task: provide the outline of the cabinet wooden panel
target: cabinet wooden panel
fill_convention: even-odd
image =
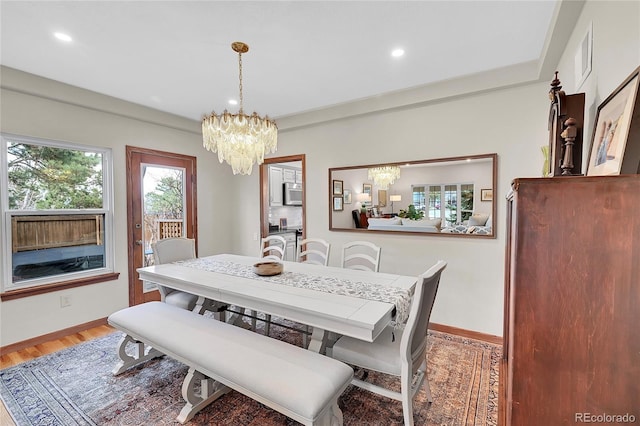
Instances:
[[[512,193],[507,208],[507,232],[504,343],[501,376],[501,425],[558,425],[582,423],[577,416],[633,416],[640,422],[640,175],[600,177],[570,177],[514,180]]]
[[[296,174],[296,170],[287,168],[283,168],[283,182],[295,183],[296,179],[295,180]]]

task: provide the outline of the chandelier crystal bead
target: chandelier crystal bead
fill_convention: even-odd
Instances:
[[[381,189],[385,190],[389,188],[389,185],[392,185],[396,180],[400,178],[400,166],[381,166],[383,167],[368,168],[368,178],[373,180],[374,184]]]
[[[233,42],[232,49],[239,54],[239,78],[240,108],[238,114],[232,114],[225,110],[220,116],[213,112],[208,116],[204,117],[202,122],[203,146],[208,150],[218,154],[219,163],[226,161],[232,168],[233,174],[239,174],[248,175],[252,173],[253,164],[263,164],[265,154],[274,153],[277,149],[277,124],[267,116],[261,117],[255,112],[250,116],[243,113],[242,74],[242,54],[248,52],[249,46],[241,42]]]

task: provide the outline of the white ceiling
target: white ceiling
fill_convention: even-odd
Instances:
[[[243,57],[244,112],[256,112],[276,118],[504,67],[541,60],[553,19],[556,0],[510,1],[194,1],[1,1],[0,5],[0,61],[3,65],[196,120],[213,110],[220,112],[226,108],[234,113],[238,108],[227,104],[229,99],[238,97],[238,60],[230,45],[233,41],[245,41],[251,48]],[[52,36],[57,30],[73,37],[72,43],[63,43]],[[407,52],[403,58],[391,58],[390,51],[400,46]]]

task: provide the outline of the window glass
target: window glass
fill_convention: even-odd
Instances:
[[[103,208],[102,173],[102,153],[16,142],[9,140],[7,144],[9,209],[16,210],[77,209]]]
[[[429,188],[429,218],[432,219],[441,218],[442,198],[442,194],[440,186],[435,186],[431,185]]]
[[[3,229],[10,229],[3,247],[7,251],[3,265],[4,275],[8,278],[4,290],[14,287],[44,284],[103,273],[111,266],[112,260],[107,249],[111,242],[111,203],[107,196],[111,192],[104,175],[110,166],[110,150],[2,134],[6,174],[1,179],[6,182],[7,196],[2,198],[3,220]]]
[[[473,213],[474,205],[474,184],[465,184],[460,186],[460,194],[461,192],[460,201],[460,220],[464,221],[469,219]]]
[[[428,211],[425,212],[425,216],[431,219],[443,219],[450,225],[457,224],[469,219],[473,212],[474,202],[474,184],[447,184],[445,185],[412,185],[413,198],[413,202],[417,210],[425,211],[426,209],[424,202],[425,196],[425,188],[428,188]]]
[[[425,186],[417,186],[413,185],[412,188],[412,200],[411,204],[415,205],[416,210],[420,210],[424,211],[426,205]]]
[[[446,221],[450,224],[455,224],[458,220],[458,208],[457,185],[445,185],[444,188],[445,210],[445,217]]]

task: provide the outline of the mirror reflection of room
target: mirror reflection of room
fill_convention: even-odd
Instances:
[[[340,168],[330,169],[331,182],[341,181],[345,193],[353,194],[349,200],[343,200],[343,210],[331,210],[331,229],[353,229],[373,231],[404,232],[427,234],[438,234],[493,235],[493,201],[495,154],[465,158],[453,161],[432,161]],[[333,192],[333,197],[340,197]]]

